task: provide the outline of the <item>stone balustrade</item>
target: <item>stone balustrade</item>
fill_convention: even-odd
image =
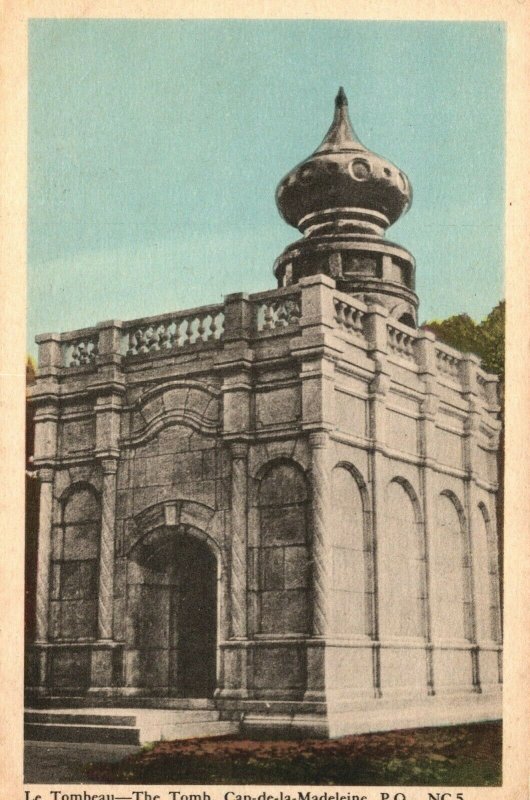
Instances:
[[[416,339],[413,330],[406,326],[394,320],[387,324],[387,341],[389,353],[396,357],[410,362],[415,363],[414,343]]]
[[[301,316],[300,291],[278,297],[276,292],[259,300],[254,304],[255,310],[255,328],[256,332],[261,333],[267,331],[272,331],[292,325],[297,325]]]
[[[69,340],[66,336],[62,343],[62,359],[64,367],[81,367],[95,365],[98,352],[98,334],[97,330],[93,329],[88,334]]]
[[[208,306],[174,315],[167,315],[143,319],[124,324],[122,336],[122,354],[126,356],[140,356],[160,352],[168,351],[188,345],[212,341],[218,341],[223,338],[224,328],[224,313],[223,306]]]
[[[337,293],[334,298],[335,317],[335,321],[339,329],[353,336],[364,338],[364,328],[363,323],[365,316],[365,304],[357,303],[346,295]]]
[[[438,372],[457,381],[459,380],[459,369],[462,358],[458,352],[452,348],[439,342],[437,342],[435,347],[436,365]]]
[[[45,372],[49,369],[94,369],[108,357],[138,361],[193,346],[223,347],[224,343],[243,336],[250,339],[274,336],[307,325],[314,326],[318,319],[328,328],[334,328],[345,341],[349,340],[358,347],[373,351],[372,307],[335,289],[328,277],[319,287],[327,298],[317,309],[311,300],[304,306],[304,292],[311,291],[311,284],[303,284],[251,295],[229,295],[224,303],[124,322],[104,322],[95,327],[61,334],[44,334],[36,338],[39,344],[39,367]],[[481,370],[477,362],[473,370],[472,387],[465,376],[468,357],[438,341],[425,344],[430,348],[434,373],[474,392],[488,404],[497,404],[497,379]],[[424,368],[425,353],[418,347],[422,337],[421,331],[416,331],[385,314],[381,317],[380,348],[404,367],[416,371]]]

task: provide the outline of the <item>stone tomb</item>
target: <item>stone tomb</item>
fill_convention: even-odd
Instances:
[[[35,464],[41,481],[37,589],[37,635],[27,654],[29,698],[86,698],[87,704],[167,706],[181,698],[212,698],[223,719],[238,721],[246,732],[334,736],[354,732],[499,718],[500,714],[501,653],[496,516],[498,417],[497,378],[483,371],[476,356],[460,353],[418,328],[413,256],[384,239],[384,229],[410,205],[410,186],[402,171],[364,148],[350,127],[345,96],[339,92],[333,124],[320,148],[281,182],[277,195],[280,212],[305,235],[276,260],[277,290],[227,296],[223,304],[126,322],[108,321],[89,329],[39,336],[39,371],[32,399],[36,416]]]

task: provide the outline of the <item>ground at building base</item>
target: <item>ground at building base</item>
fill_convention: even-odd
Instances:
[[[89,780],[102,783],[139,784],[173,783],[184,784],[219,784],[360,785],[501,786],[502,725],[499,721],[478,724],[403,730],[351,736],[330,740],[247,740],[237,736],[158,742],[116,763],[92,763],[86,767],[86,776]]]

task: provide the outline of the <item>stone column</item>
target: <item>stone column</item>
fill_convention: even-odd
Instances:
[[[113,615],[114,567],[114,558],[116,483],[117,458],[106,458],[102,460],[103,476],[102,510],[99,567],[98,618],[98,639],[103,640],[112,640]]]
[[[40,490],[37,571],[36,614],[36,644],[42,644],[48,642],[49,610],[49,598],[50,590],[49,581],[51,546],[53,489],[53,469],[49,468],[39,469]]]
[[[331,520],[330,483],[331,479],[329,457],[329,436],[327,432],[312,432],[309,437],[312,460],[312,509],[313,527],[312,550],[313,576],[313,637],[325,637],[328,629],[329,615],[330,546],[329,537],[329,531]]]
[[[307,644],[307,682],[304,700],[323,702],[326,697],[326,636],[329,630],[330,616],[329,590],[331,573],[331,551],[329,539],[331,519],[331,467],[329,455],[329,434],[325,431],[316,431],[309,434],[311,454],[312,502],[312,598],[313,602],[312,639]]]
[[[247,635],[247,467],[248,447],[245,442],[233,442],[231,446],[232,456],[231,511],[232,530],[231,551],[231,598],[232,638],[245,639]]]

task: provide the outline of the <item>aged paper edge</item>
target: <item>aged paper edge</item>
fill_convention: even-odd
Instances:
[[[529,697],[530,631],[529,548],[529,474],[530,382],[528,375],[530,285],[527,262],[530,245],[530,160],[528,156],[528,133],[530,126],[530,0],[406,0],[369,0],[321,2],[230,0],[224,2],[153,0],[149,3],[138,0],[42,0],[5,0],[0,6],[0,140],[0,271],[2,291],[0,301],[2,332],[0,336],[0,456],[1,562],[0,684],[3,693],[0,716],[0,785],[2,798],[24,798],[22,759],[23,690],[24,438],[27,175],[27,25],[30,18],[240,18],[416,20],[497,20],[507,23],[506,196],[505,226],[506,256],[507,341],[505,555],[505,614],[503,787],[464,789],[466,800],[490,798],[527,798],[530,730]],[[406,786],[407,800],[427,797],[427,788]],[[374,798],[380,797],[376,787],[362,787],[362,793]],[[212,797],[222,797],[222,787],[212,787]],[[121,788],[104,785],[101,793]],[[383,787],[390,793],[405,787]],[[90,784],[90,792],[97,793],[98,786]],[[161,794],[173,787],[157,787]]]

